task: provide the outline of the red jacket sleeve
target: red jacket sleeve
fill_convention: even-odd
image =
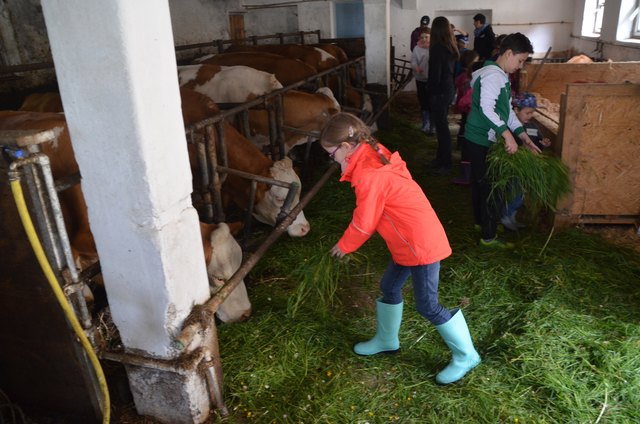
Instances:
[[[355,187],[356,201],[356,206],[354,210],[352,220],[338,243],[339,248],[345,253],[350,253],[355,251],[371,237],[375,232],[384,210],[385,200],[385,187],[386,178],[379,174],[374,180],[375,184],[369,179],[363,182],[359,182]]]

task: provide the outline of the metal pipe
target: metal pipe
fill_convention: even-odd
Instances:
[[[217,330],[215,320],[211,320],[209,326],[205,330],[205,339],[203,344],[205,345],[205,354],[204,359],[208,365],[205,370],[205,376],[209,388],[210,398],[213,401],[221,416],[227,416],[229,413],[224,402],[223,391],[223,374],[218,341]]]
[[[292,183],[282,181],[253,174],[222,166],[218,166],[217,168],[219,172],[227,173],[266,184],[270,185],[274,185],[286,188],[290,188]]]
[[[215,219],[219,222],[225,221],[225,216],[222,204],[221,188],[222,186],[220,175],[218,171],[217,164],[218,163],[215,139],[215,132],[213,127],[210,125],[205,127],[206,145],[208,155],[207,158],[211,167],[213,179],[211,187],[206,187],[209,192],[213,191],[213,197],[215,201]],[[222,149],[224,157],[226,157],[226,152],[223,147]]]
[[[284,125],[284,113],[283,96],[279,94],[276,98],[275,106],[276,104],[276,140],[279,152],[278,159],[280,160],[284,159],[285,155],[285,139],[283,127]]]
[[[287,216],[283,221],[278,224],[274,230],[260,246],[241,266],[238,270],[204,306],[211,311],[217,311],[218,307],[235,288],[255,265],[260,258],[265,254],[267,250],[286,230],[298,214],[310,201],[338,168],[338,164],[332,164],[322,177]]]
[[[289,212],[292,203],[296,195],[300,190],[300,185],[296,182],[292,182],[282,207],[276,218],[276,225],[280,222],[285,219]]]
[[[56,236],[50,210],[47,206],[45,191],[37,169],[35,165],[26,165],[24,175],[27,185],[30,197],[33,202],[37,225],[42,235],[42,241],[45,247],[45,253],[50,261],[54,263],[57,270],[64,268],[64,259],[59,237]],[[34,147],[34,153],[39,153],[38,149]]]
[[[165,360],[145,357],[128,353],[105,352],[100,353],[100,358],[107,360],[124,364],[147,368],[151,368],[169,372],[179,373],[183,370],[176,364],[180,362],[171,359]]]
[[[35,153],[26,158],[16,160],[9,165],[10,172],[19,175],[19,168],[26,165],[38,164],[40,168],[44,181],[57,232],[62,248],[64,257],[67,263],[67,269],[70,275],[71,285],[75,286],[76,295],[71,298],[72,302],[78,310],[78,315],[84,329],[91,328],[92,324],[91,318],[88,311],[84,297],[77,295],[77,292],[81,292],[83,285],[79,280],[78,272],[75,265],[59,201],[50,167],[50,162],[48,156],[42,153]],[[64,284],[63,288],[67,289],[70,284]]]
[[[211,196],[211,191],[209,190],[210,180],[210,175],[207,160],[207,155],[205,142],[202,138],[201,134],[197,134],[197,140],[195,139],[196,135],[195,133],[191,132],[191,141],[195,144],[197,155],[198,166],[201,174],[200,177],[201,182],[200,193],[205,211],[205,218],[210,222],[212,221],[214,216],[213,207],[213,202]]]

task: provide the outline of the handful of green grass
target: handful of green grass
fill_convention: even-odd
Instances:
[[[518,148],[517,152],[509,155],[504,148],[504,139],[499,139],[491,148],[487,157],[488,165],[487,173],[492,183],[491,195],[500,197],[509,202],[517,193],[526,194],[528,207],[533,211],[538,211],[544,208],[555,210],[557,202],[561,197],[571,192],[571,185],[567,166],[557,157],[546,154],[536,154],[523,147]]]
[[[294,280],[297,281],[297,287],[295,292],[288,302],[287,311],[289,316],[294,317],[299,309],[305,302],[310,301],[319,308],[326,309],[331,306],[336,302],[336,292],[340,283],[348,281],[350,277],[350,268],[349,263],[352,259],[352,255],[339,259],[332,257],[326,250],[322,249],[317,253],[313,254],[303,260],[298,267],[294,269],[291,275]]]

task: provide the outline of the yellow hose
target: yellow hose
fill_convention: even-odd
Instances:
[[[58,301],[74,331],[86,352],[94,369],[97,379],[98,379],[103,399],[103,424],[109,424],[110,420],[110,399],[106,379],[99,361],[78,320],[72,308],[68,302],[62,291],[46,257],[41,244],[36,233],[25,202],[21,186],[19,180],[12,180],[10,184],[14,198],[19,214],[33,250],[42,269]]]

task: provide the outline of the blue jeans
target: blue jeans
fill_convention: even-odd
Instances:
[[[410,274],[412,277],[414,294],[416,306],[416,310],[424,317],[435,325],[440,325],[448,321],[452,316],[449,310],[442,306],[438,301],[438,293],[440,262],[438,261],[431,264],[414,266],[404,266],[396,264],[393,260],[391,260],[380,282],[380,288],[382,292],[382,302],[388,304],[398,304],[402,302],[402,288]]]
[[[524,197],[521,195],[516,195],[516,196],[511,202],[506,205],[505,214],[503,215],[507,216],[511,216],[511,215],[516,213],[519,208],[523,205],[524,201]]]

